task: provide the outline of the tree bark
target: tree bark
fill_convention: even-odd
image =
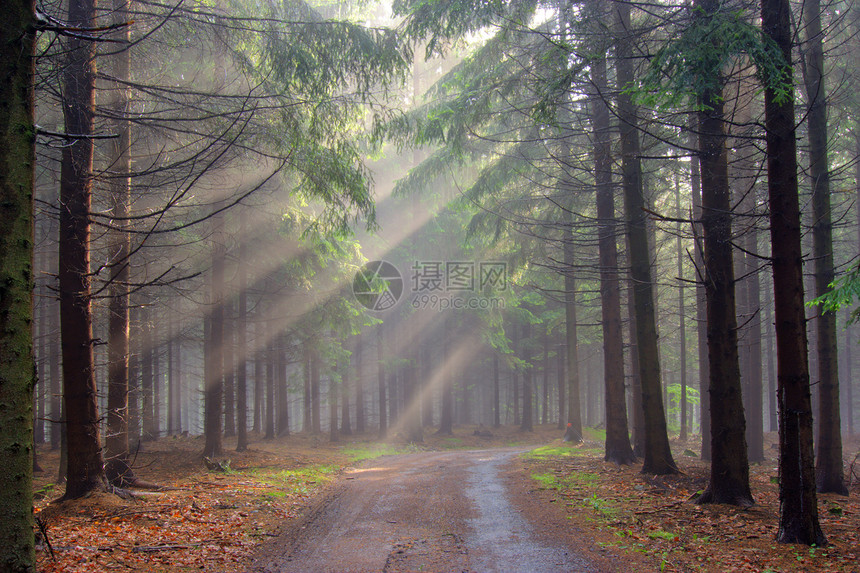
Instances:
[[[114,116],[113,127],[119,137],[111,141],[109,150],[111,157],[110,198],[112,215],[110,285],[108,332],[108,389],[107,422],[105,445],[107,461],[109,465],[115,460],[117,473],[131,479],[127,462],[129,450],[128,421],[129,363],[129,330],[130,326],[129,301],[130,235],[129,212],[131,181],[131,123],[128,118],[129,92],[121,82],[127,82],[130,77],[130,50],[126,48],[117,50],[110,57],[113,75],[117,80],[111,87],[112,92],[111,112]],[[129,0],[113,0],[113,24],[122,24],[128,20]],[[130,26],[121,26],[116,33],[116,39],[127,44],[130,39]]]
[[[89,219],[92,190],[93,140],[87,137],[93,134],[95,101],[95,49],[94,42],[73,36],[66,44],[67,59],[63,71],[64,101],[63,108],[66,132],[78,136],[63,147],[60,189],[60,257],[59,278],[64,390],[64,404],[68,458],[66,499],[76,499],[105,486],[94,368],[90,278],[90,224]],[[96,26],[96,8],[94,0],[72,0],[69,5],[68,25],[77,28],[91,28]]]
[[[564,300],[566,337],[567,381],[567,391],[568,401],[566,430],[564,440],[580,444],[583,440],[582,420],[580,398],[579,356],[578,351],[576,295],[576,288],[574,260],[573,229],[572,213],[568,212],[564,236],[563,251],[565,296]],[[523,340],[527,339],[525,329]]]
[[[792,98],[778,98],[773,87],[765,86],[765,122],[776,330],[780,449],[780,518],[777,538],[779,542],[824,546],[827,542],[819,524],[813,452],[813,436],[803,289],[801,234],[798,188],[794,102]],[[761,0],[762,32],[780,48],[791,78],[790,68],[792,42],[789,0]]]
[[[33,318],[33,199],[35,175],[34,77],[35,23],[33,0],[15,0],[4,4],[4,14],[0,22],[0,109],[0,239],[0,346],[0,447],[4,462],[0,468],[0,510],[0,570],[11,573],[34,573],[36,569],[34,546],[32,501],[33,441],[33,390],[35,382],[35,363],[31,333]]]
[[[609,110],[605,97],[608,88],[605,52],[601,52],[591,63],[592,82],[596,91],[591,100],[591,109],[594,149],[594,164],[598,236],[598,251],[600,271],[601,319],[603,345],[606,436],[605,443],[605,460],[624,465],[632,464],[635,459],[629,436],[628,419],[626,404],[620,285],[617,246],[617,230],[611,167],[611,128]]]
[[[830,200],[830,179],[828,153],[828,131],[820,0],[805,0],[803,7],[806,35],[806,92],[810,107],[808,112],[809,168],[812,190],[813,222],[813,246],[815,285],[815,296],[819,297],[829,291],[835,277],[833,251],[833,227]],[[837,329],[835,312],[825,312],[820,305],[817,312],[818,337],[818,433],[816,471],[817,492],[849,495],[844,480],[837,350]]]
[[[286,333],[282,332],[275,339],[276,349],[274,361],[275,373],[275,381],[277,388],[278,401],[277,410],[277,436],[282,437],[290,435],[289,390],[288,378],[286,372],[287,362],[286,358],[287,346],[287,338]]]
[[[237,446],[236,450],[240,452],[247,450],[249,443],[247,428],[247,416],[248,412],[247,401],[248,392],[247,383],[248,348],[247,339],[247,320],[248,316],[247,303],[248,252],[246,240],[242,239],[239,246],[239,258],[237,270],[238,289],[237,306],[237,313],[235,325],[236,333],[236,351],[237,359],[236,378]],[[240,233],[243,238],[248,236],[247,209],[243,208],[240,215]]]
[[[356,345],[356,358],[355,365],[356,371],[355,392],[356,414],[355,412],[356,422],[356,432],[360,434],[364,433],[366,429],[366,416],[364,390],[363,364],[364,344],[364,335],[359,333]]]
[[[266,384],[265,424],[264,439],[274,439],[275,435],[275,413],[276,359],[277,348],[276,337],[270,321],[267,320],[265,329],[266,335],[266,348],[267,350],[265,358],[266,366]],[[305,346],[305,375],[306,385],[309,384],[310,374],[310,355]],[[309,421],[309,416],[304,419]]]
[[[451,320],[450,316],[444,317],[443,348],[443,367],[444,369],[441,393],[441,407],[440,424],[438,433],[449,435],[453,434],[453,367],[451,363],[452,357],[450,350],[450,339],[452,335]]]
[[[701,170],[702,224],[704,236],[704,278],[707,300],[707,325],[711,427],[711,471],[709,486],[698,499],[698,503],[723,503],[750,507],[754,503],[749,485],[749,468],[745,435],[745,423],[738,349],[732,238],[732,216],[724,119],[723,95],[720,90],[707,89],[699,96],[703,110],[699,114],[699,157]],[[711,19],[718,9],[718,0],[697,0],[694,5],[697,20]],[[724,81],[720,76],[717,83],[722,86]]]
[[[675,208],[678,221],[676,231],[676,254],[677,270],[679,282],[678,289],[679,344],[680,364],[680,393],[679,406],[680,414],[679,419],[680,429],[679,440],[687,441],[688,435],[687,360],[686,317],[684,267],[684,252],[681,231],[681,222],[683,215],[681,208],[680,182],[676,174],[675,185]]]
[[[678,473],[669,445],[665,413],[661,393],[660,370],[653,287],[644,207],[637,111],[629,93],[621,92],[618,97],[618,108],[621,136],[622,172],[630,265],[636,321],[636,343],[638,348],[642,403],[645,418],[644,437],[644,460],[642,472],[660,475]],[[622,90],[634,81],[632,62],[632,46],[629,36],[631,30],[630,5],[624,2],[615,5],[616,15],[615,21],[617,65],[617,80]]]
[[[384,364],[385,355],[384,350],[385,339],[384,334],[384,323],[380,323],[377,327],[377,355],[378,379],[379,421],[378,434],[382,439],[387,433],[387,419],[386,396],[386,378]],[[449,408],[449,426],[451,422],[451,411]],[[444,422],[444,401],[443,403],[443,424]],[[441,426],[439,432],[443,432]],[[450,428],[447,433],[451,433]]]
[[[690,174],[692,195],[693,217],[692,229],[694,237],[694,260],[696,271],[696,299],[697,345],[699,380],[701,449],[701,459],[707,461],[711,460],[711,434],[710,411],[708,350],[707,343],[707,300],[704,282],[704,258],[701,223],[702,214],[701,197],[701,176],[698,158],[693,158],[690,162]],[[698,114],[691,115],[690,144],[693,148],[697,147]]]
[[[225,372],[223,354],[225,344],[225,275],[226,253],[223,232],[223,214],[217,212],[213,217],[212,269],[211,276],[211,310],[208,341],[207,372],[204,393],[204,428],[205,442],[203,456],[213,458],[221,455],[223,450],[222,431],[224,378]]]
[[[532,403],[533,395],[532,384],[533,380],[532,370],[531,329],[531,324],[527,321],[522,325],[521,352],[521,358],[525,364],[523,371],[523,390],[522,411],[520,427],[520,431],[533,432],[533,416]]]

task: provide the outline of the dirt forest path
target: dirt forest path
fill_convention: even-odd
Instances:
[[[254,570],[260,572],[401,572],[405,571],[512,572],[595,572],[604,570],[581,555],[558,535],[559,526],[527,519],[523,511],[522,492],[510,487],[516,473],[508,470],[519,449],[437,452],[385,457],[369,461],[345,474],[319,504],[265,548],[254,561]]]

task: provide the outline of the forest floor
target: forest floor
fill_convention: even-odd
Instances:
[[[688,499],[707,485],[707,466],[690,455],[694,442],[672,444],[683,475],[667,478],[640,475],[639,466],[621,467],[603,462],[601,433],[589,431],[585,444],[573,448],[561,442],[555,426],[541,426],[532,434],[520,434],[515,427],[492,429],[493,437],[476,436],[474,426],[456,428],[454,436],[438,436],[426,431],[424,445],[409,445],[395,439],[380,443],[371,437],[344,436],[340,443],[330,444],[326,437],[293,436],[273,441],[255,440],[248,452],[234,453],[235,442],[224,441],[230,468],[224,472],[206,470],[201,460],[202,438],[174,437],[146,443],[134,461],[139,478],[175,489],[139,492],[137,499],[125,500],[107,493],[72,502],[50,503],[64,492],[55,482],[58,460],[56,453],[40,448],[38,461],[45,471],[36,474],[36,515],[47,534],[39,545],[39,571],[222,571],[249,571],[261,553],[307,523],[303,516],[331,495],[336,485],[352,478],[349,468],[361,467],[367,459],[394,454],[514,447],[527,452],[506,462],[505,484],[516,510],[556,538],[576,545],[598,571],[755,571],[860,573],[860,461],[848,470],[854,474],[850,497],[820,495],[820,519],[831,546],[816,548],[775,543],[778,510],[775,435],[768,436],[768,461],[751,467],[752,490],[757,504],[745,510],[723,506],[697,506]],[[860,452],[860,440],[846,444],[846,460],[851,463]]]

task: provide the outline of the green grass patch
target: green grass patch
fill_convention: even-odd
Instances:
[[[598,429],[587,427],[583,427],[583,436],[585,440],[599,442],[604,443],[606,439],[606,429]]]
[[[540,447],[522,454],[522,458],[527,459],[544,460],[557,457],[567,457],[590,456],[600,453],[600,450],[595,448],[585,448],[581,446],[573,445],[564,444],[560,445],[551,445]]]
[[[418,450],[414,448],[400,446],[398,447],[388,444],[374,444],[369,446],[359,447],[347,447],[340,449],[341,453],[349,457],[351,462],[356,462],[369,459],[373,459],[384,456],[391,455],[396,455],[408,453],[413,453]]]
[[[274,497],[282,497],[292,494],[306,494],[317,487],[334,479],[335,475],[342,467],[331,465],[312,465],[299,469],[293,470],[253,469],[245,474],[263,483],[274,487],[280,490],[270,495]]]
[[[647,533],[647,536],[652,539],[662,539],[672,541],[676,540],[678,536],[675,533],[659,530],[655,531],[651,531]]]

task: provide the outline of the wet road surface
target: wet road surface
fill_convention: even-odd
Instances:
[[[570,548],[542,535],[540,525],[528,521],[515,507],[505,483],[504,467],[520,450],[500,450],[437,452],[385,457],[370,461],[346,474],[335,487],[332,493],[297,526],[287,531],[254,562],[254,570],[261,572],[402,572],[407,571],[514,572],[596,572],[597,568]]]

